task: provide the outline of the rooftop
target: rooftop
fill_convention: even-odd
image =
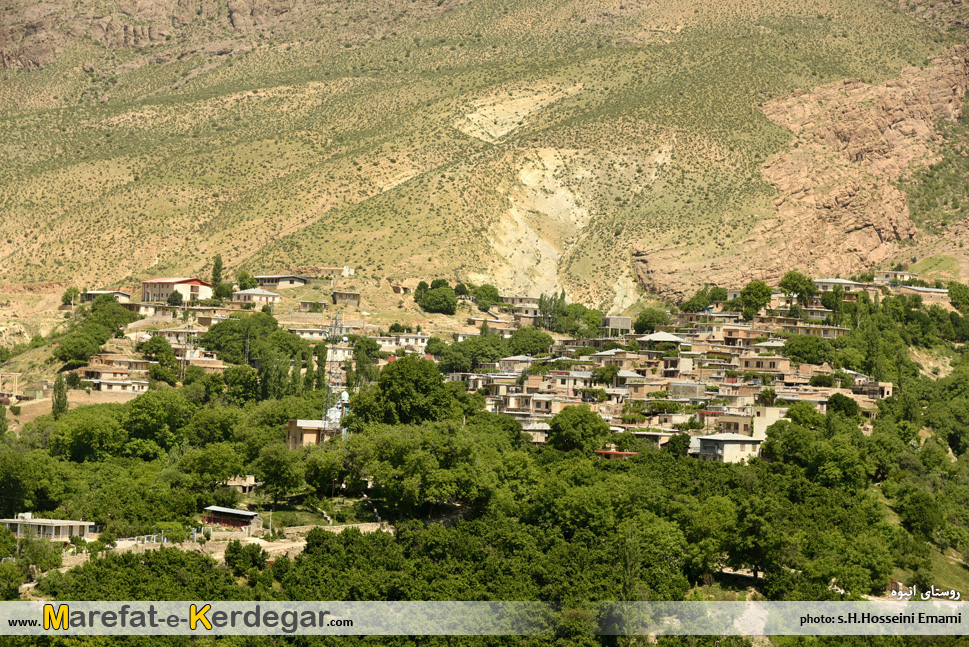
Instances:
[[[259,513],[250,511],[227,508],[219,506],[209,506],[203,509],[206,511],[227,514],[231,514],[249,517],[256,517]]]
[[[732,442],[755,442],[759,443],[763,442],[763,439],[757,439],[743,434],[735,433],[719,433],[706,436],[699,436],[700,440],[708,440]]]
[[[0,523],[13,523],[31,525],[69,524],[74,525],[79,525],[94,526],[95,522],[85,521],[80,521],[61,519],[47,519],[43,518],[19,519],[4,518],[0,519]]]
[[[234,295],[241,294],[249,295],[272,296],[280,296],[273,292],[265,290],[258,288],[249,288],[251,289],[237,291],[233,293]]]

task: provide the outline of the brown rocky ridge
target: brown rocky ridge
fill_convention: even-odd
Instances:
[[[797,268],[817,276],[847,275],[893,258],[905,242],[924,238],[912,224],[904,196],[897,186],[898,181],[907,175],[913,164],[924,165],[937,160],[940,141],[935,125],[939,119],[954,121],[962,115],[964,96],[969,85],[969,49],[962,45],[926,69],[905,68],[898,78],[873,86],[853,78],[766,102],[761,109],[767,118],[795,134],[788,149],[767,161],[762,168],[763,177],[778,190],[774,217],[763,220],[742,243],[739,258],[723,258],[696,269],[677,262],[674,251],[639,249],[633,254],[639,280],[647,290],[669,297],[682,297],[697,285],[683,269],[689,269],[723,286],[739,286],[750,280],[776,281],[788,269]]]

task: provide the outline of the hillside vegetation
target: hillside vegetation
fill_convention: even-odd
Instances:
[[[711,267],[732,263],[758,222],[774,214],[775,189],[761,175],[762,165],[791,145],[793,134],[762,115],[759,106],[784,95],[849,78],[880,84],[908,66],[925,66],[956,44],[956,37],[887,4],[846,0],[689,2],[504,0],[323,3],[278,2],[247,10],[243,3],[115,2],[13,3],[0,25],[8,37],[0,62],[0,109],[5,135],[0,142],[0,205],[7,233],[0,241],[0,271],[12,281],[72,280],[101,285],[152,275],[198,273],[217,251],[231,264],[267,271],[316,264],[350,264],[370,275],[402,278],[438,274],[538,293],[564,287],[576,298],[605,308],[625,308],[638,298],[633,252],[663,248],[684,272],[678,289],[708,280]]]

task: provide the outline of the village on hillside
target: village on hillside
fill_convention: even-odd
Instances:
[[[833,311],[823,306],[822,297],[833,292],[849,304],[863,294],[874,300],[887,293],[917,297],[927,304],[948,304],[948,289],[930,287],[909,271],[878,270],[870,282],[833,278],[814,280],[815,292],[801,305],[795,296],[774,287],[765,306],[748,319],[725,306],[738,300],[741,290],[724,290],[727,296],[695,312],[667,312],[667,321],[636,333],[632,316],[602,316],[597,337],[575,337],[552,333],[552,343],[540,351],[480,362],[470,371],[446,371],[446,378],[486,397],[486,410],[518,419],[535,444],[546,443],[549,419],[569,406],[584,405],[597,412],[616,434],[626,432],[662,447],[678,434],[689,434],[689,455],[705,460],[743,462],[758,454],[768,426],[783,417],[789,405],[804,401],[824,415],[832,404],[856,408],[869,421],[878,415],[877,401],[893,395],[892,383],[848,369],[786,357],[785,342],[793,337],[835,340],[849,332],[849,328],[831,324]],[[79,305],[106,295],[140,318],[126,327],[122,345],[113,340],[108,345],[135,347],[160,337],[171,349],[182,377],[189,367],[221,375],[227,366],[217,352],[205,349],[204,336],[215,325],[255,310],[273,314],[287,331],[309,343],[326,345],[326,357],[313,368],[325,377],[328,390],[346,390],[346,372],[355,369],[354,343],[361,337],[372,339],[381,354],[375,360],[377,369],[408,353],[439,361],[442,344],[459,343],[488,334],[510,339],[517,330],[544,327],[540,297],[505,294],[479,315],[453,322],[453,332],[430,333],[405,328],[384,331],[367,322],[360,292],[336,288],[338,279],[354,276],[352,267],[331,267],[312,277],[279,274],[251,276],[254,287],[233,286],[229,299],[216,299],[213,284],[198,277],[153,278],[142,282],[140,296],[116,290],[89,290],[77,295]],[[123,402],[149,390],[158,361],[141,352],[94,353],[68,376],[71,403]],[[17,373],[0,373],[6,401],[22,411],[49,411],[53,383],[18,384]],[[287,444],[292,449],[343,434],[340,411],[319,420],[291,420]],[[330,293],[325,302],[290,298],[286,293],[314,282],[325,282]],[[609,459],[628,455],[612,445],[597,452]],[[387,287],[396,294],[413,296],[414,289],[394,282]],[[259,357],[246,357],[247,362],[258,369]],[[458,299],[476,300],[465,293]]]
[[[940,368],[893,355],[900,351],[926,362],[928,350],[969,340],[969,287],[928,281],[905,269],[875,270],[859,277],[812,279],[792,269],[773,287],[759,280],[730,289],[708,285],[677,305],[653,301],[625,314],[608,314],[568,300],[566,294],[504,294],[496,286],[433,280],[385,281],[381,294],[361,291],[353,268],[333,266],[302,273],[238,274],[233,278],[157,277],[140,281],[140,290],[67,288],[58,309],[66,324],[51,335],[6,351],[0,377],[0,407],[9,460],[23,461],[0,519],[0,536],[43,539],[64,552],[31,570],[27,562],[19,566],[7,595],[48,595],[54,585],[35,575],[64,564],[74,568],[107,551],[143,553],[162,544],[202,552],[236,569],[242,544],[263,563],[300,554],[314,531],[395,534],[396,524],[418,515],[432,523],[451,524],[483,505],[496,482],[513,489],[516,477],[500,476],[505,461],[588,460],[605,474],[674,457],[681,469],[763,471],[797,463],[827,487],[857,490],[870,480],[898,472],[878,457],[888,434],[898,435],[890,452],[918,451],[954,463],[964,442],[947,419],[926,412],[926,429],[894,421],[919,405],[913,387],[920,372],[940,378]],[[54,463],[48,469],[129,470],[123,480],[155,473],[145,484],[124,480],[146,500],[102,502],[95,483],[51,497],[26,467],[39,456]],[[757,585],[761,563],[726,540],[690,578],[739,577],[742,586]],[[882,563],[855,590],[866,595],[883,591],[890,573]],[[923,562],[902,557],[896,577],[909,579]],[[454,433],[482,448],[452,456]],[[902,497],[899,509],[907,528],[915,522]],[[885,495],[913,497],[890,487]],[[36,380],[37,368],[55,377]]]

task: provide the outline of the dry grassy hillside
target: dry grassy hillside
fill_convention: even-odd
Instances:
[[[950,86],[946,113],[915,109],[901,116],[920,138],[918,151],[890,168],[805,140],[818,124],[786,121],[771,110],[799,91],[821,92],[849,78],[868,89],[875,117],[896,107],[883,97],[895,79],[937,79],[940,64],[961,79],[957,20],[932,5],[823,0],[727,0],[723,2],[422,0],[340,2],[216,0],[0,1],[0,160],[0,208],[5,234],[0,240],[0,277],[19,282],[67,280],[92,286],[116,284],[151,275],[200,272],[217,251],[230,266],[262,270],[349,263],[370,279],[445,276],[534,292],[565,288],[573,298],[620,310],[636,300],[641,286],[671,297],[707,281],[726,283],[767,275],[792,262],[808,270],[851,271],[873,261],[888,261],[953,236],[913,226],[897,183],[944,154],[936,122],[959,116],[965,85]],[[817,213],[817,200],[788,213],[783,204],[806,197],[783,180],[804,171],[817,178],[832,170],[854,176],[864,209],[838,203]],[[905,236],[883,237],[884,200],[893,201]],[[856,249],[836,264],[823,264],[846,239]],[[808,187],[817,197],[837,194],[828,185]],[[857,228],[876,231],[874,239],[850,236]],[[825,232],[818,254],[798,252],[818,244],[818,231]],[[961,247],[945,248],[959,268]],[[772,237],[785,239],[781,256]]]

